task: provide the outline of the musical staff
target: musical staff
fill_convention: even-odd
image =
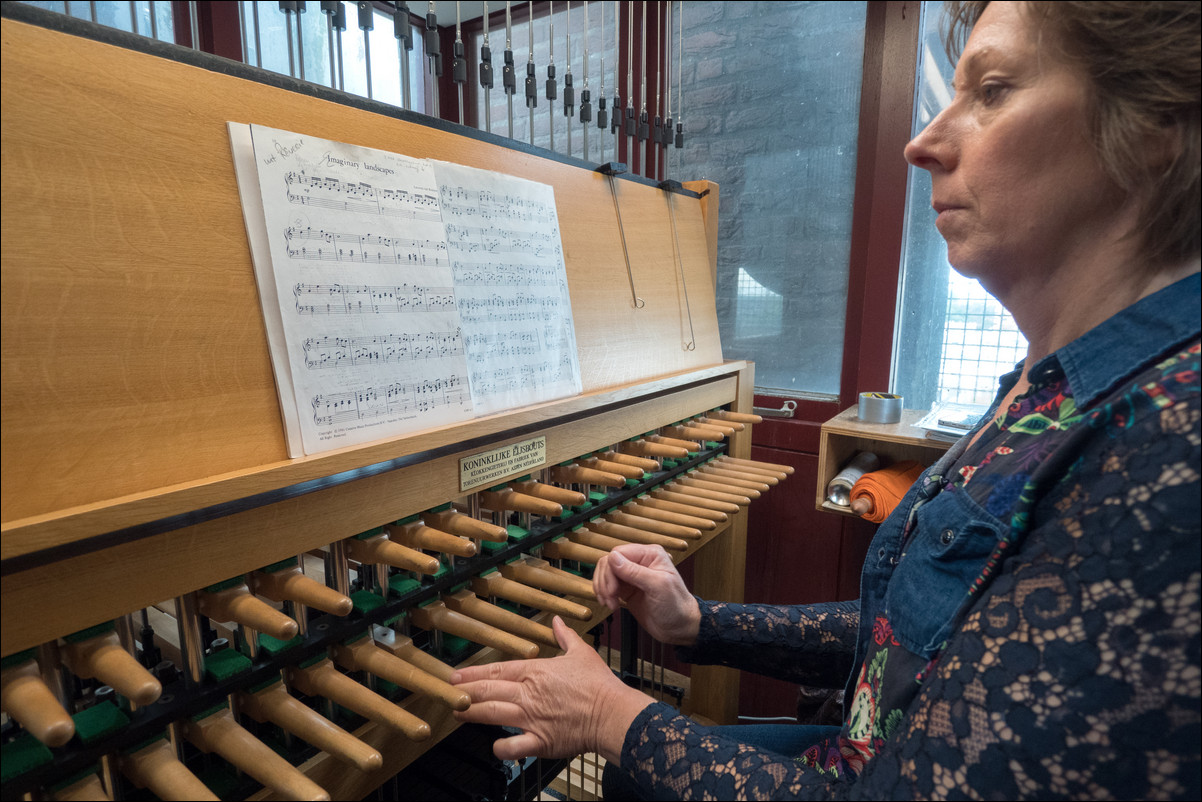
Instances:
[[[448,264],[447,243],[439,240],[390,237],[371,234],[340,233],[307,227],[290,227],[283,231],[289,258],[305,261],[321,261],[345,263],[388,264],[415,266],[444,266]]]
[[[464,355],[464,347],[460,330],[450,332],[407,333],[357,337],[334,337],[326,336],[308,339],[304,342],[305,364],[310,370],[358,365],[387,363],[420,359],[430,359]]]
[[[291,204],[351,212],[372,214],[428,222],[441,222],[442,218],[437,197],[423,192],[400,189],[378,188],[371,184],[326,177],[314,177],[301,171],[287,173],[284,177],[287,201]]]
[[[297,283],[293,289],[297,314],[303,315],[345,315],[424,312],[453,310],[457,307],[453,287],[423,287],[406,284],[392,286],[344,285],[336,284],[326,285]]]
[[[466,377],[452,374],[447,376],[410,382],[388,384],[380,387],[370,387],[339,393],[314,395],[311,400],[314,422],[319,426],[367,420],[387,416],[426,412],[439,407],[468,405],[469,397]]]

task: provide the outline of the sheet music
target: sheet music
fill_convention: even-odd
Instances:
[[[473,401],[478,415],[580,393],[581,385],[572,314],[553,190],[549,186],[506,175],[444,162],[435,162],[440,199],[468,363]]]
[[[270,128],[229,123],[231,143],[291,456],[311,454],[468,419],[474,416],[579,393],[581,387],[572,316],[553,193],[549,186],[495,173],[328,141]]]
[[[309,454],[472,418],[473,413],[464,347],[433,169],[429,162],[258,126],[249,126],[268,254],[255,253],[256,266],[265,255],[269,259],[276,298],[279,349],[273,343],[273,355],[285,353],[303,451]],[[286,377],[277,367],[277,384]]]

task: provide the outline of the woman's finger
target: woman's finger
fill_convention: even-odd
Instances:
[[[453,711],[455,718],[460,721],[501,726],[522,727],[526,720],[525,711],[521,705],[505,701],[488,700],[475,702],[464,711]]]
[[[508,660],[489,663],[456,669],[449,680],[452,685],[457,685],[462,683],[489,680],[520,682],[527,673],[527,662],[520,660]]]
[[[542,739],[530,732],[524,732],[520,734],[505,738],[499,739],[494,743],[493,750],[496,757],[502,760],[509,760],[533,756],[546,756],[547,746]]]

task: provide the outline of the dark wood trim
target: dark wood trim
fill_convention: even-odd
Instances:
[[[840,408],[854,404],[860,391],[887,391],[889,384],[897,292],[899,280],[908,169],[901,152],[910,138],[917,50],[920,33],[920,4],[911,0],[890,0],[868,4],[857,173],[853,217],[843,363],[840,384]]]

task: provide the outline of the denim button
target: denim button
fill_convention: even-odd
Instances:
[[[943,545],[948,545],[955,539],[955,532],[951,529],[944,529],[940,535],[940,539]]]

